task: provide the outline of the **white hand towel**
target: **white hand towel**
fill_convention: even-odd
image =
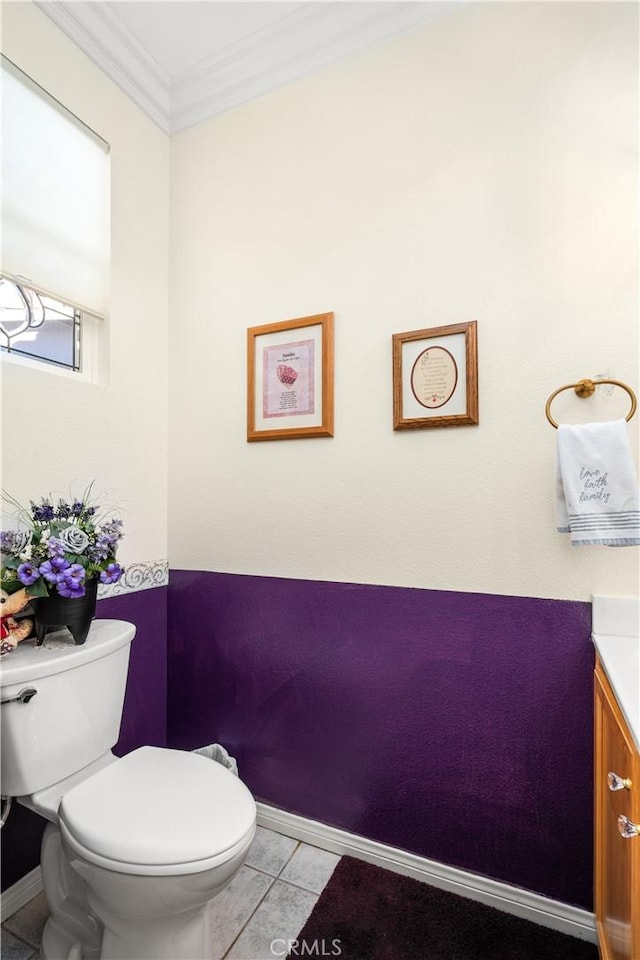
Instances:
[[[607,422],[582,425],[560,425],[558,429],[556,484],[557,531],[570,533],[572,545],[602,544],[612,546],[640,545],[640,499],[637,479],[629,445],[625,419]]]

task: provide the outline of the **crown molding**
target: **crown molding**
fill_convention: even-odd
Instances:
[[[34,0],[36,6],[50,19],[99,67],[167,134],[170,130],[170,79],[128,29],[114,10],[114,6],[107,3],[69,3],[58,0]]]
[[[173,78],[171,98],[171,132],[176,133],[339,60],[365,47],[449,13],[461,6],[460,0],[451,2],[396,2],[392,4],[348,3],[344,4],[313,2],[258,31],[242,41],[227,47],[222,55],[209,58]]]
[[[449,14],[465,5],[470,0],[447,0],[443,2],[337,3],[309,2],[187,69],[172,76],[165,72],[128,28],[118,14],[118,5],[107,2],[76,3],[59,0],[35,0],[36,5],[72,40],[165,132],[172,135],[341,59],[365,47]]]

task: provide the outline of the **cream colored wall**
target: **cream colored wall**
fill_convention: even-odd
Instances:
[[[480,4],[351,59],[175,137],[172,152],[170,559],[173,567],[577,599],[637,591],[638,550],[574,549],[554,531],[552,496],[555,435],[543,417],[544,400],[557,385],[585,376],[612,375],[638,387],[636,10],[630,4],[506,4]],[[98,387],[16,364],[3,364],[3,486],[23,500],[93,479],[124,508],[127,533],[121,552],[125,562],[166,557],[168,197],[168,139],[30,3],[5,3],[2,8],[3,52],[112,143],[112,260],[108,382]],[[248,444],[245,440],[245,335],[247,326],[328,310],[336,313],[336,437],[317,440]],[[479,323],[480,427],[395,433],[391,429],[391,333],[472,319]],[[597,416],[627,412],[615,393],[598,401]],[[576,415],[584,418],[587,402],[575,401]],[[637,456],[637,419],[629,430]]]
[[[166,514],[167,510],[167,371],[169,139],[31,3],[2,3],[2,50],[21,68],[111,144],[111,243],[110,313],[105,331],[110,366],[104,384],[79,383],[69,376],[10,362],[3,363],[3,486],[22,501],[51,492],[78,492],[95,477],[97,490],[119,505],[127,533],[118,556],[125,562],[163,559],[167,556]]]
[[[179,568],[587,600],[592,593],[633,594],[638,586],[638,549],[575,548],[555,532],[553,501],[556,434],[544,419],[545,399],[561,383],[606,374],[638,386],[637,191],[637,11],[632,4],[481,4],[357,56],[176,136],[172,142],[170,436],[170,563]],[[336,316],[336,438],[248,444],[245,439],[246,327],[331,310]],[[391,333],[477,319],[481,421],[479,427],[392,432]],[[599,400],[558,403],[556,416],[589,419],[626,414],[626,400],[614,393]],[[631,434],[637,458],[637,417]]]

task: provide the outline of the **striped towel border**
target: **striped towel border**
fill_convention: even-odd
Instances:
[[[559,532],[570,532],[572,539],[572,545],[592,545],[623,546],[640,545],[640,511],[621,511],[614,513],[602,513],[583,515],[570,514],[568,518],[568,525]]]
[[[605,529],[622,528],[631,528],[638,527],[640,523],[640,511],[624,511],[626,512],[608,513],[603,513],[584,515],[569,514],[568,519],[568,524],[571,530],[599,528]]]

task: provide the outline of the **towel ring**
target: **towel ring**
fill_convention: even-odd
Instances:
[[[629,412],[625,419],[628,423],[635,414],[637,407],[637,401],[635,393],[628,385],[621,381],[613,379],[602,379],[594,381],[589,379],[583,379],[574,384],[568,384],[561,387],[554,391],[549,397],[546,403],[545,412],[547,418],[549,422],[554,428],[558,429],[558,424],[552,416],[550,410],[552,402],[559,393],[569,389],[574,389],[576,395],[582,398],[586,398],[592,396],[597,386],[601,384],[609,384],[621,387],[629,396],[631,400],[631,407]]]

